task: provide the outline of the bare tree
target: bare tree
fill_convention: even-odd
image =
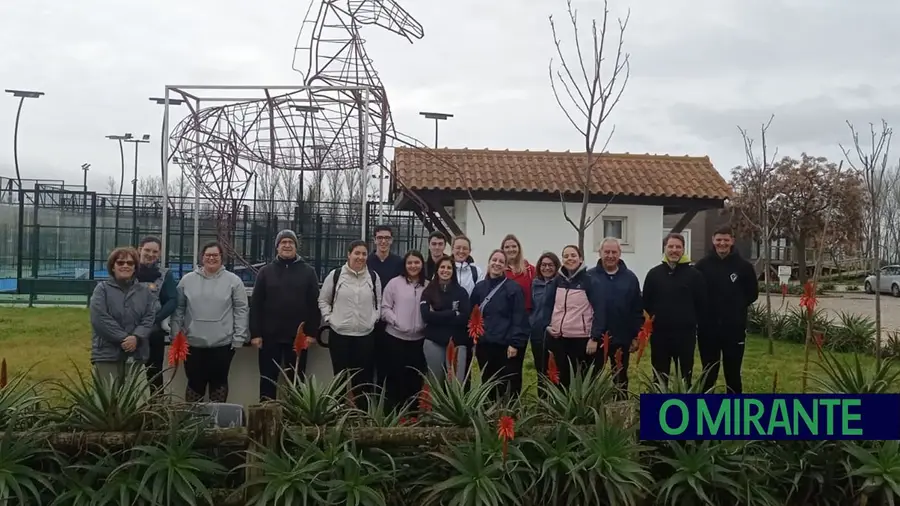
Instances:
[[[299,204],[301,197],[299,193],[300,189],[300,171],[294,170],[282,170],[279,180],[278,189],[278,198],[281,203],[282,213],[289,217],[294,212],[294,208]]]
[[[325,195],[329,202],[333,204],[339,202],[344,194],[344,175],[343,171],[337,170],[325,171],[324,181],[325,185]]]
[[[258,178],[257,189],[259,193],[256,197],[256,204],[261,212],[266,213],[277,213],[276,202],[280,182],[281,172],[276,168],[266,165],[259,165],[255,172]]]
[[[881,269],[882,209],[886,195],[885,186],[892,131],[885,120],[882,120],[880,133],[876,134],[875,125],[870,123],[870,132],[869,147],[861,147],[859,134],[848,120],[858,167],[854,162],[849,150],[840,146],[848,163],[853,170],[861,172],[864,179],[867,200],[865,212],[867,233],[871,243],[871,252],[872,268],[875,272],[875,314],[876,336],[876,361],[879,365],[882,359],[881,298],[880,293]]]
[[[772,326],[772,306],[769,288],[771,273],[771,248],[773,232],[778,229],[779,215],[773,220],[770,214],[770,205],[778,196],[773,189],[774,163],[777,156],[777,147],[769,157],[767,139],[767,133],[775,115],[760,127],[760,145],[761,151],[758,156],[754,148],[754,141],[745,129],[738,127],[743,140],[747,166],[742,172],[744,178],[733,178],[736,204],[732,207],[740,213],[738,223],[748,230],[753,238],[759,241],[763,264],[766,305],[766,335],[769,339],[768,348],[769,354],[774,354],[774,338]],[[753,201],[753,206],[745,205],[747,199]]]
[[[138,195],[145,196],[160,196],[162,193],[162,178],[159,176],[143,176],[138,180],[137,189]]]
[[[570,61],[565,55],[552,14],[549,19],[558,61],[551,60],[549,66],[550,84],[557,103],[570,123],[583,138],[585,152],[583,167],[576,167],[582,196],[580,215],[577,223],[569,216],[564,195],[560,192],[564,219],[577,231],[579,247],[584,251],[584,233],[603,212],[609,203],[592,217],[588,217],[594,169],[601,157],[595,156],[598,138],[603,126],[622,96],[630,76],[629,54],[623,52],[624,36],[630,15],[630,10],[624,20],[618,18],[618,39],[611,68],[605,66],[607,47],[608,24],[610,15],[608,0],[604,0],[604,10],[599,26],[597,20],[593,19],[591,24],[592,44],[589,52],[584,48],[580,38],[577,10],[573,8],[572,0],[567,0],[567,11],[572,30],[572,41],[577,61]],[[614,126],[610,131],[600,152],[605,152],[615,130]]]
[[[883,260],[892,264],[900,263],[900,165],[895,165],[889,169],[889,173],[884,177],[885,185],[883,189],[885,193],[881,215],[883,245]]]
[[[113,196],[117,195],[119,187],[118,180],[113,176],[109,176],[106,181],[106,193]]]

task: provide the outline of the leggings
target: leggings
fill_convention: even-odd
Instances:
[[[230,367],[234,354],[231,344],[224,346],[206,348],[191,346],[187,358],[184,363],[184,369],[187,380],[187,387],[185,397],[186,402],[202,402],[208,391],[209,395],[209,402],[226,403],[229,391],[228,380]]]
[[[447,347],[426,339],[423,344],[423,349],[429,374],[436,378],[443,378],[447,377],[449,363],[447,359]],[[455,369],[457,379],[461,381],[465,381],[470,368],[473,357],[472,346],[457,346],[457,361]]]

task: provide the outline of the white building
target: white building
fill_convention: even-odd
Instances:
[[[550,250],[559,254],[565,245],[577,243],[577,231],[563,216],[563,200],[569,218],[577,224],[580,218],[585,158],[582,153],[453,149],[396,148],[393,162],[395,207],[420,211],[427,227],[453,235],[463,233],[471,239],[475,261],[484,266],[490,251],[498,248],[505,234],[515,234],[521,241],[527,259],[533,263],[542,252]],[[680,157],[664,155],[602,154],[595,159],[588,219],[600,215],[585,232],[586,261],[592,265],[597,261],[599,244],[605,236],[617,236],[623,243],[623,259],[642,281],[648,270],[661,261],[662,239],[669,230],[663,228],[663,215],[685,214],[671,230],[681,230],[699,211],[722,207],[732,190],[706,157]],[[697,237],[690,239],[705,241],[710,239]]]

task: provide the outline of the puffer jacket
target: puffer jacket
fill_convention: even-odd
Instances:
[[[149,355],[149,335],[154,326],[155,314],[158,303],[157,299],[144,284],[136,282],[118,283],[111,278],[97,283],[90,300],[90,318],[92,329],[91,363],[104,362],[117,362],[132,358],[140,363],[146,361]],[[132,354],[128,354],[121,349],[122,340],[131,335],[137,337],[137,347]]]
[[[529,336],[529,328],[522,289],[517,283],[504,276],[482,280],[476,284],[471,296],[471,302],[473,306],[480,305],[483,319],[484,334],[479,341],[489,343],[524,348],[527,344]],[[484,300],[499,283],[503,283],[485,307]]]
[[[377,273],[372,272],[365,268],[358,272],[352,269],[345,263],[339,270],[337,282],[335,284],[335,271],[331,271],[326,277],[321,288],[318,302],[322,317],[323,325],[330,327],[332,331],[345,336],[361,337],[370,335],[380,317],[380,310],[382,303],[382,292],[381,283]]]
[[[564,338],[591,338],[598,341],[606,329],[605,301],[592,276],[588,274],[586,267],[584,263],[571,273],[564,267],[560,269],[559,274],[548,284],[543,300],[543,307],[541,311],[541,320],[543,325],[550,328],[551,334]]]
[[[424,286],[417,282],[410,283],[404,275],[390,280],[384,289],[381,316],[386,325],[386,333],[401,340],[415,341],[423,339],[424,324],[419,306]]]

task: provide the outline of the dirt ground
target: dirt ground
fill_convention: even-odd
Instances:
[[[875,296],[859,292],[854,293],[848,292],[841,293],[830,293],[818,299],[818,308],[824,309],[836,317],[841,312],[847,312],[866,315],[874,319],[875,313]],[[888,294],[882,294],[881,298],[882,318],[882,328],[889,331],[900,331],[900,298],[896,298]],[[799,296],[787,296],[785,304],[781,309],[786,311],[799,305]],[[777,310],[781,304],[781,294],[772,294],[772,307]],[[761,293],[758,304],[765,305],[765,294]]]

